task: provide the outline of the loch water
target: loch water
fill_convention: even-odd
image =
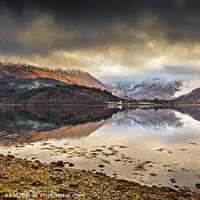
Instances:
[[[0,152],[5,155],[10,154],[20,158],[26,158],[30,160],[39,160],[43,162],[49,163],[60,160],[64,161],[69,168],[68,163],[73,163],[75,168],[97,171],[101,171],[111,176],[126,179],[146,185],[169,186],[175,188],[185,187],[183,186],[194,188],[196,183],[200,183],[200,107],[196,106],[185,106],[166,108],[127,108],[129,109],[110,108],[103,106],[66,106],[62,107],[48,106],[0,106]]]

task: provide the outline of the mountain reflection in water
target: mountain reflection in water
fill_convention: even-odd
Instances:
[[[78,107],[74,106],[68,107],[36,107],[32,106],[20,107],[9,107],[0,107],[0,139],[2,144],[11,144],[17,142],[21,143],[26,142],[36,142],[41,140],[71,138],[72,139],[77,139],[88,136],[106,123],[108,125],[112,127],[133,127],[142,127],[147,129],[162,130],[170,127],[173,128],[179,128],[183,126],[183,120],[175,113],[181,113],[189,115],[194,119],[200,121],[200,114],[199,116],[200,107],[175,107],[172,109],[138,109],[121,110],[114,108],[110,108],[102,106],[90,106]]]
[[[114,126],[134,126],[139,126],[144,127],[148,129],[160,130],[168,127],[172,127],[177,128],[182,126],[182,122],[180,118],[177,117],[174,111],[175,110],[167,109],[158,109],[160,110],[154,109],[137,109],[133,110],[129,110],[120,114],[116,116],[107,123]]]
[[[87,136],[99,128],[108,121],[111,116],[119,110],[113,109],[109,109],[106,107],[101,106],[101,107],[92,106],[78,107],[73,106],[71,107],[30,107],[2,107],[0,110],[0,135],[1,143],[8,144],[14,142],[35,142],[41,140],[46,140],[52,138],[58,139],[67,138],[79,138]]]
[[[3,155],[11,154],[20,158],[25,158],[29,160],[39,160],[43,162],[49,163],[61,160],[64,162],[74,164],[75,168],[80,169],[103,171],[108,175],[133,181],[146,185],[169,186],[174,188],[187,186],[193,188],[200,183],[199,169],[200,163],[200,128],[199,111],[200,107],[184,107],[145,109],[138,108],[132,109],[110,109],[106,107],[94,107],[87,106],[83,107],[0,107],[0,150]],[[100,164],[104,166],[103,169],[99,167]]]

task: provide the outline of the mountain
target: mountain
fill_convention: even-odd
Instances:
[[[92,88],[84,86],[76,85],[59,85],[59,84],[55,86],[57,87],[43,87],[35,89],[28,90],[14,89],[15,88],[9,89],[11,88],[5,89],[0,89],[0,102],[4,104],[55,104],[59,105],[66,104],[85,104],[94,105],[105,104],[110,101],[117,101],[122,100],[122,99],[116,96],[115,96],[110,92],[106,90],[102,90],[98,88]]]
[[[163,99],[170,99],[174,97],[175,93],[181,90],[182,83],[180,81],[172,80],[174,81],[169,80],[166,78],[156,78],[152,79],[146,79],[138,82],[130,81],[122,81],[114,82],[110,84],[106,84],[111,90],[124,97],[129,97],[133,99],[139,100],[144,99],[156,99],[154,98]]]
[[[101,88],[99,89],[111,91],[110,90],[110,89],[97,79],[88,73],[77,70],[69,70],[55,69],[55,70],[47,68],[43,68],[30,65],[26,64],[16,64],[8,63],[10,64],[0,63],[0,79],[27,79],[48,78],[52,79],[69,84],[84,85],[82,86]],[[14,83],[10,83],[11,85]]]
[[[174,102],[185,103],[196,103],[200,104],[200,88],[198,88],[189,93],[181,96],[173,100]]]
[[[48,78],[38,78],[34,79],[0,79],[0,89],[6,88],[6,89],[10,88],[10,89],[14,88],[13,89],[27,90],[36,89],[43,87],[53,87],[57,85],[68,85],[68,84],[54,79]]]

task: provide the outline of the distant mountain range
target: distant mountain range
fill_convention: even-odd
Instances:
[[[121,96],[125,97],[129,97],[133,99],[139,100],[144,99],[156,99],[154,98],[163,99],[170,99],[174,98],[175,93],[181,90],[182,85],[182,81],[175,81],[177,80],[172,81],[165,78],[156,78],[152,79],[146,79],[138,82],[130,81],[119,81],[108,84],[107,85],[110,89],[117,93]]]
[[[30,103],[36,104],[40,103],[55,104],[104,104],[110,101],[120,101],[125,99],[123,98],[130,98],[134,100],[153,100],[156,98],[160,100],[172,100],[176,102],[187,103],[200,103],[200,94],[199,89],[194,90],[188,94],[175,99],[176,92],[182,93],[183,83],[182,81],[172,80],[166,78],[162,78],[147,79],[136,82],[134,81],[117,81],[106,85],[88,73],[77,70],[67,70],[43,68],[25,64],[4,64],[0,63],[0,103]]]

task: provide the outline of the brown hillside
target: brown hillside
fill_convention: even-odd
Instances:
[[[50,78],[70,84],[74,84],[81,85],[89,87],[94,87],[99,88],[103,90],[107,90],[110,91],[110,89],[97,79],[88,73],[77,70],[67,70],[57,69],[53,70],[48,68],[42,68],[25,64],[4,64],[0,63],[0,78],[8,78],[25,79],[29,78],[30,79],[34,79],[39,77],[46,78]]]
[[[189,93],[181,96],[173,100],[176,102],[183,103],[200,103],[200,88],[198,88]]]

